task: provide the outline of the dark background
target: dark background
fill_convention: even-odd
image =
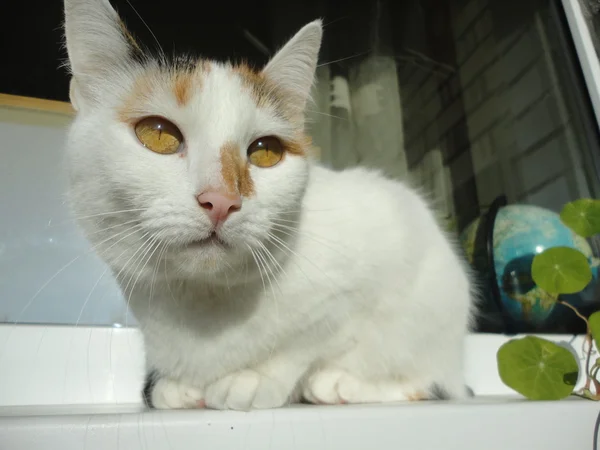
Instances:
[[[259,66],[268,60],[265,46],[271,53],[304,24],[319,17],[324,19],[326,38],[321,55],[322,62],[368,53],[373,42],[369,22],[385,2],[370,0],[356,0],[351,3],[325,0],[293,0],[279,1],[269,0],[238,2],[205,2],[177,0],[162,1],[126,0],[110,0],[136,38],[151,49],[158,47],[148,27],[152,30],[166,54],[189,53],[217,60],[244,59]],[[68,101],[68,79],[66,69],[60,67],[66,56],[62,43],[63,2],[59,0],[13,1],[3,2],[2,9],[3,22],[0,28],[0,39],[2,54],[2,69],[0,73],[0,92],[10,94]],[[258,39],[264,47],[254,44],[248,33]],[[399,1],[389,6],[395,11],[401,7]]]

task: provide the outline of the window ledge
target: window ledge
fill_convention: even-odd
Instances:
[[[67,450],[146,449],[166,450],[195,448],[224,449],[329,450],[337,447],[346,450],[376,448],[382,450],[445,448],[459,450],[556,449],[591,447],[598,408],[597,403],[574,398],[558,402],[530,402],[513,397],[493,396],[473,399],[465,402],[422,402],[398,405],[293,406],[276,410],[255,411],[248,413],[203,410],[189,411],[144,411],[137,405],[91,405],[0,408],[0,440],[3,448],[14,450],[32,450],[53,448]]]
[[[476,394],[475,398],[462,402],[425,402],[377,405],[347,405],[338,407],[294,405],[287,408],[246,413],[204,410],[188,411],[148,411],[142,406],[140,390],[143,379],[143,348],[139,330],[119,328],[20,325],[0,325],[0,447],[13,450],[70,449],[102,450],[109,449],[146,450],[202,448],[213,449],[241,448],[262,450],[311,449],[430,449],[441,448],[466,450],[590,448],[599,407],[598,403],[574,398],[556,402],[530,402],[521,398],[504,385],[497,374],[496,351],[510,336],[474,334],[466,338],[465,365],[467,383]],[[543,336],[569,346],[582,358],[582,336]]]

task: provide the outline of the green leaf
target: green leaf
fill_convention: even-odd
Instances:
[[[510,341],[501,346],[497,354],[498,369],[500,377],[506,385],[531,400],[556,400],[564,398],[571,394],[577,381],[579,370],[577,360],[569,350],[547,340],[533,336],[528,336],[523,338]]]
[[[584,289],[592,279],[592,273],[587,258],[580,252],[574,249],[567,247],[554,247],[546,250],[534,257],[532,265],[532,276],[536,284],[541,288],[549,293],[560,294],[570,294],[578,292]]]
[[[577,200],[566,204],[561,212],[560,217],[563,223],[573,230],[577,234],[586,238],[594,235],[600,233],[600,200],[586,198]]]
[[[598,349],[600,349],[600,312],[595,312],[589,316],[588,321],[591,330],[592,336],[595,342]],[[596,365],[598,365],[600,361],[600,357],[596,361]]]

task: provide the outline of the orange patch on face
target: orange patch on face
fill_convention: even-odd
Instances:
[[[185,105],[189,100],[191,96],[194,78],[193,73],[186,71],[179,71],[175,73],[173,83],[173,91],[178,105],[181,106]]]
[[[267,84],[267,80],[262,73],[256,71],[244,62],[233,67],[232,71],[242,79],[244,86],[250,90],[256,103],[259,107],[263,106],[271,100],[270,95],[271,93]]]
[[[226,189],[231,193],[238,193],[242,196],[249,197],[254,194],[254,186],[253,181],[250,175],[249,167],[249,163],[243,160],[240,154],[240,150],[238,145],[233,143],[226,143],[221,148],[220,155],[221,169],[221,173]]]
[[[179,107],[186,104],[192,96],[194,88],[201,88],[203,78],[209,73],[211,68],[210,61],[206,60],[201,60],[194,62],[192,66],[181,68],[175,67],[173,77],[172,75],[173,91]]]
[[[257,72],[246,63],[241,63],[232,67],[233,72],[241,76],[243,80],[249,84],[259,84],[263,82],[264,78],[261,73]]]
[[[198,67],[205,76],[209,74],[211,70],[211,62],[208,60],[202,60],[198,63]]]
[[[289,141],[285,141],[284,144],[285,151],[291,154],[305,156],[312,145],[312,139],[308,135],[302,134],[296,139]]]
[[[210,62],[203,60],[190,62],[188,65],[178,67],[177,64],[173,67],[167,68],[158,68],[150,70],[136,79],[128,96],[125,100],[122,107],[118,111],[120,120],[126,122],[138,119],[144,114],[143,107],[145,100],[150,97],[155,86],[170,86],[177,103],[180,106],[184,106],[191,98],[195,89],[201,88],[203,78],[210,70]]]

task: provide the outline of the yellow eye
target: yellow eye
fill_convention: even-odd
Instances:
[[[161,117],[153,116],[143,119],[135,125],[135,133],[142,145],[155,153],[164,154],[172,154],[177,152],[183,143],[183,137],[179,129],[171,122]]]
[[[275,137],[269,136],[267,137],[262,137],[254,141],[248,148],[247,152],[250,163],[259,167],[266,168],[274,166],[281,161],[284,152],[282,143]]]

